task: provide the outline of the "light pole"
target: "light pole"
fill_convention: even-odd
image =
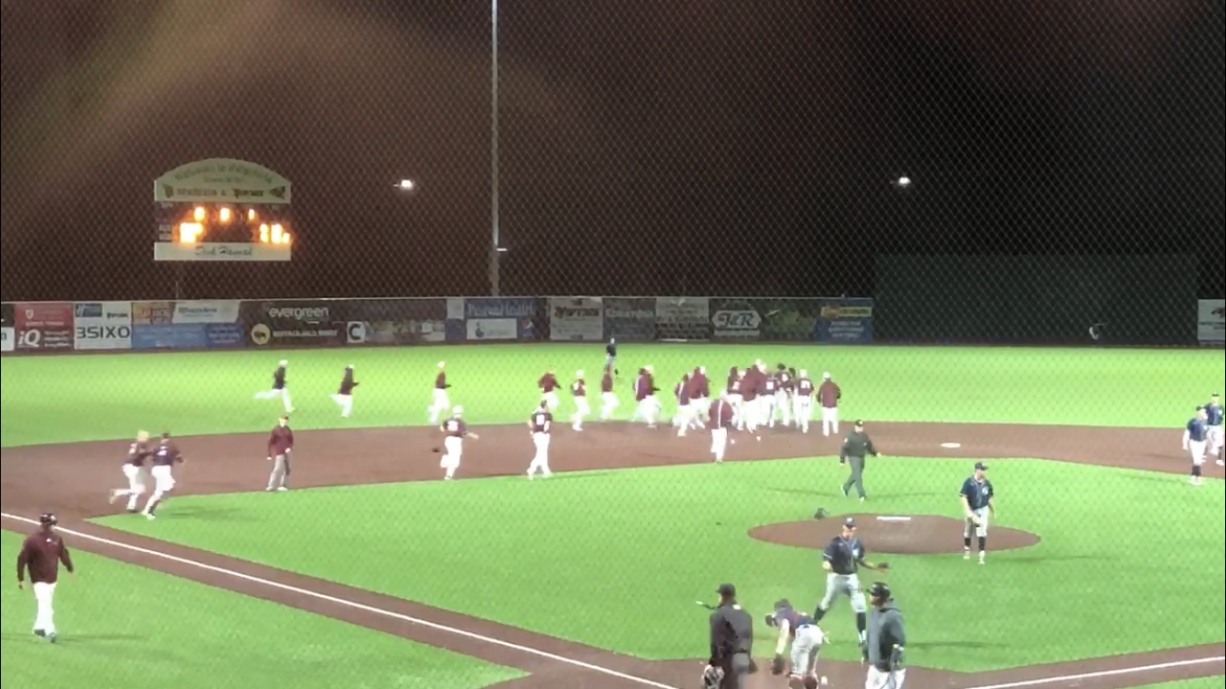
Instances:
[[[498,16],[498,0],[491,0],[491,104],[492,108],[491,115],[491,241],[489,249],[489,279],[491,296],[496,297],[500,296],[500,235],[499,160],[499,115]]]

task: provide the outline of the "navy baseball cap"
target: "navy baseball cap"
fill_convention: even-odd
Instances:
[[[736,589],[734,585],[730,583],[724,583],[719,586],[717,592],[720,596],[729,597],[736,597]]]
[[[986,471],[988,468],[988,466],[982,462],[979,462],[975,464],[975,470]]]

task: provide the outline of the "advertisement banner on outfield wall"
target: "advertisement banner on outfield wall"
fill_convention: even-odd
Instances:
[[[136,302],[132,304],[132,348],[136,350],[177,350],[232,349],[245,347],[248,335],[246,328],[240,321],[240,302],[228,301],[188,301],[180,302],[160,301],[156,302]]]
[[[1223,346],[1226,342],[1226,300],[1219,299],[1217,300],[1200,300],[1198,307],[1198,339],[1201,345],[1208,346]]]
[[[74,311],[72,303],[19,303],[14,305],[15,315],[15,350],[20,351],[55,351],[72,350],[74,346]]]
[[[104,351],[127,350],[132,349],[132,306],[130,302],[79,302],[74,304],[74,348],[79,351]]]
[[[871,344],[873,340],[873,321],[874,299],[821,299],[821,316],[817,326],[816,338],[818,342],[832,344]]]
[[[465,339],[469,341],[488,341],[535,340],[537,335],[535,323],[535,319],[540,315],[542,302],[534,298],[465,298],[464,303],[465,323],[464,327]]]
[[[12,304],[0,304],[0,352],[7,353],[11,353],[15,351],[16,336],[15,329],[14,310]]]
[[[557,298],[553,297],[548,299],[550,331],[550,339],[554,341],[587,342],[598,342],[604,340],[604,328],[603,305],[601,298],[585,297]]]
[[[713,338],[723,340],[739,340],[758,339],[762,336],[763,314],[754,299],[715,299],[710,302],[710,322]]]
[[[705,297],[658,297],[655,301],[657,328],[657,338],[662,339],[678,339],[701,340],[709,339],[711,328],[711,301]]]
[[[306,346],[336,346],[345,344],[347,339],[347,303],[340,301],[285,301],[243,302],[241,319],[247,327],[250,344],[262,348],[272,348]]]
[[[239,324],[241,301],[211,301],[179,301],[174,303],[172,322],[179,325],[200,324]]]
[[[466,321],[467,341],[512,341],[532,339],[530,335],[533,331],[532,319],[475,319]],[[525,337],[525,333],[529,333],[529,337]]]
[[[407,345],[441,343],[446,341],[448,306],[446,299],[391,299],[387,300],[360,300],[347,302],[346,344],[353,346],[374,346]]]
[[[625,298],[605,297],[603,301],[604,333],[606,338],[614,338],[621,342],[648,342],[656,339],[656,298]]]

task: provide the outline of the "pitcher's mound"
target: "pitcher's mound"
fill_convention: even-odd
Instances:
[[[869,551],[882,554],[913,555],[961,553],[963,548],[963,521],[945,517],[904,515],[843,515],[822,520],[812,520],[774,524],[758,527],[750,531],[749,535],[755,539],[783,545],[823,550],[831,539],[840,534],[844,520],[850,516],[857,521],[857,533]],[[990,527],[988,543],[991,551],[1018,549],[1034,546],[1041,541],[1039,537],[1028,532],[999,527]]]

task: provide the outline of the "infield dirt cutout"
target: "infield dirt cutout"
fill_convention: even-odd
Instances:
[[[748,534],[755,539],[781,545],[819,550],[824,549],[830,540],[841,533],[843,520],[849,517],[856,519],[858,535],[872,552],[882,554],[907,555],[920,555],[961,553],[963,549],[963,521],[954,518],[920,515],[882,515],[860,514],[830,518],[772,524],[754,528]],[[991,526],[989,537],[990,551],[1014,550],[1036,545],[1040,540],[1038,536],[1024,531]]]
[[[48,510],[57,512],[65,529],[110,541],[103,542],[67,535],[68,544],[78,549],[363,626],[522,671],[531,676],[502,685],[497,689],[688,689],[697,685],[707,641],[704,616],[694,615],[693,659],[670,662],[647,661],[474,617],[103,527],[85,520],[116,511],[107,504],[107,489],[127,484],[119,470],[128,441],[0,449],[0,511],[27,518]],[[1179,434],[1161,430],[949,424],[871,424],[869,429],[879,447],[892,458],[884,462],[927,456],[953,436],[963,445],[938,454],[963,459],[1037,458],[1165,472],[1173,482],[1185,483],[1186,459],[1179,451]],[[912,667],[906,685],[920,689],[962,689],[997,686],[1038,688],[1121,689],[1174,680],[1223,675],[1224,643],[973,674],[959,674]],[[297,488],[441,480],[432,428],[299,431],[293,478]],[[556,472],[628,469],[711,462],[706,434],[677,439],[667,428],[654,431],[622,424],[593,424],[581,434],[564,429],[554,436],[550,462]],[[179,438],[179,445],[192,462],[179,471],[179,494],[263,492],[269,466],[263,460],[267,434]],[[524,475],[533,449],[520,426],[475,427],[482,440],[466,444],[458,491],[469,478]],[[761,442],[739,442],[730,450],[728,462],[835,455],[840,440],[780,430],[763,434]],[[857,663],[823,661],[821,670],[835,688],[863,686],[865,670]],[[961,523],[951,519],[932,523],[946,541],[925,546],[925,552],[950,552],[950,542],[961,548]],[[889,546],[889,533],[863,533],[875,552],[903,552],[915,534],[902,533],[902,545]],[[812,487],[813,506],[833,507],[846,499],[833,488]],[[803,537],[821,540],[817,528],[839,528],[840,519],[804,522]],[[747,689],[779,689],[781,680],[765,672],[752,678]],[[206,520],[222,518],[203,507],[181,518]],[[358,608],[295,592],[286,586],[367,607]],[[1003,548],[1004,529],[993,528],[989,548]],[[5,529],[29,531],[27,523],[4,519]],[[166,520],[177,518],[173,498],[162,511]],[[410,623],[376,611],[424,621],[436,626]],[[870,528],[877,515],[863,515],[860,528]],[[1220,479],[1224,470],[1210,464],[1209,476]],[[950,476],[953,491],[966,475]],[[711,587],[725,578],[712,571]],[[759,666],[769,668],[769,658],[758,657]],[[813,596],[823,587],[815,577]]]

